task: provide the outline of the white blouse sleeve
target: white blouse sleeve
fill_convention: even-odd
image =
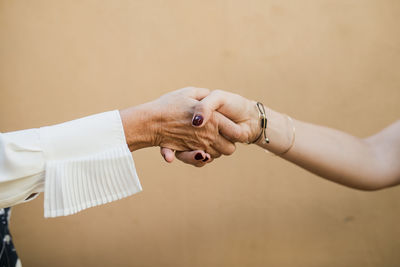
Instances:
[[[44,191],[44,217],[50,217],[63,216],[73,214],[87,208],[103,204],[132,195],[142,190],[139,180],[137,176],[132,155],[127,146],[119,111],[111,111],[52,126],[7,133],[0,133],[0,208],[11,206],[25,201],[31,194]]]

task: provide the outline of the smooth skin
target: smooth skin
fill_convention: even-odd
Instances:
[[[376,190],[400,184],[400,119],[374,135],[366,138],[359,138],[338,130],[297,120],[290,121],[287,116],[266,107],[266,113],[268,120],[267,136],[271,139],[269,144],[263,143],[262,138],[254,144],[275,154],[311,172],[331,181],[350,187],[363,190]],[[194,111],[194,116],[199,115],[203,117],[203,123],[195,128],[205,127],[215,111],[219,112],[238,124],[241,131],[240,135],[224,133],[225,138],[234,142],[245,142],[254,140],[260,132],[258,113],[255,106],[256,102],[247,99],[239,95],[219,90],[216,90],[200,101]],[[177,152],[176,157],[186,163],[194,164],[193,152]],[[293,136],[293,126],[295,130],[295,141],[290,150],[283,154],[291,145]]]

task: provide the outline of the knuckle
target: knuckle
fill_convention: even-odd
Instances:
[[[243,136],[239,136],[236,140],[238,142],[243,143],[247,143],[249,141],[248,138],[247,138]]]
[[[232,155],[234,152],[235,151],[228,150],[224,152],[223,155],[228,156]]]
[[[224,92],[222,90],[218,89],[217,89],[213,91],[213,94],[218,95],[220,95]]]
[[[217,141],[217,134],[210,134],[208,137],[208,141],[210,145],[213,144],[215,144]]]
[[[180,92],[184,94],[184,95],[188,95],[195,91],[196,89],[196,88],[192,86],[187,86],[189,87],[185,87],[181,89],[180,88]]]
[[[187,86],[181,89],[184,91],[190,91],[195,89],[195,87],[191,86]]]
[[[210,89],[206,88],[203,88],[204,92],[208,94],[210,94]]]
[[[225,155],[231,155],[235,152],[236,148],[237,147],[233,144],[234,145],[230,146],[230,149],[229,149],[227,154]]]
[[[239,141],[243,140],[244,137],[243,136],[241,131],[237,130],[232,132],[235,134],[234,135],[234,139]]]
[[[211,154],[212,158],[214,158],[215,159],[221,157],[221,154],[220,153],[216,153],[212,155]]]

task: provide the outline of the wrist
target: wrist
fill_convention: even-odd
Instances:
[[[266,107],[266,115],[268,122],[266,130],[266,136],[269,138],[270,142],[266,143],[262,137],[255,143],[259,146],[270,151],[270,152],[278,154],[278,155],[285,151],[290,144],[292,140],[292,128],[288,121],[287,116]]]
[[[136,106],[132,107],[122,110],[120,110],[120,114],[125,134],[127,144],[131,152],[139,149],[153,146],[157,146],[159,143],[159,121],[160,117],[156,110],[152,106],[151,102]]]

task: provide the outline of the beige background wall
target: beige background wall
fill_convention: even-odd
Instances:
[[[300,119],[337,128],[359,136],[368,136],[400,117],[400,2],[396,0],[375,1],[349,0],[283,1],[188,0],[44,1],[0,0],[0,131],[10,131],[52,124],[103,111],[131,106],[151,100],[166,92],[189,85],[229,90],[262,101],[271,107]],[[135,152],[134,157],[144,190],[135,196],[68,217],[53,219],[43,219],[43,196],[30,203],[15,207],[12,219],[12,228],[17,248],[25,266],[200,266],[400,266],[400,187],[372,193],[351,190],[321,179],[276,157],[271,157],[256,148],[239,145],[236,153],[200,170],[177,162],[171,165],[163,162],[156,148]]]

